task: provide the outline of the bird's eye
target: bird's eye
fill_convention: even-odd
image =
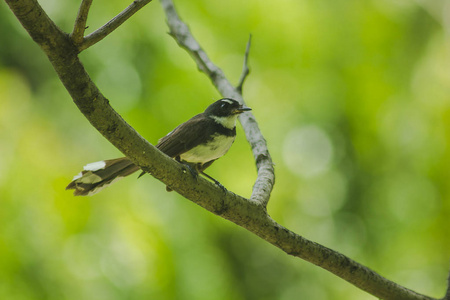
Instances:
[[[222,103],[221,106],[221,108],[225,108],[227,105],[227,103]]]

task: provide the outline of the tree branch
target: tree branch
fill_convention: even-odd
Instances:
[[[247,44],[245,53],[244,57],[243,68],[236,90],[242,95],[243,83],[244,85],[245,80],[249,74],[250,72],[249,66],[248,65],[249,53],[251,45],[251,39],[252,37],[250,33],[250,35]]]
[[[447,282],[447,288],[445,296],[441,299],[444,300],[450,300],[450,270],[448,275]]]
[[[196,63],[199,69],[207,75],[222,96],[232,98],[244,103],[241,92],[230,83],[225,76],[222,70],[211,61],[206,53],[192,35],[188,27],[180,18],[171,0],[162,0],[160,1],[165,12],[167,21],[171,34],[179,45],[189,53]],[[253,189],[251,200],[257,202],[266,208],[275,181],[275,177],[273,163],[266,142],[252,113],[247,113],[240,116],[239,119],[243,127],[247,139],[251,146],[253,155],[255,160],[258,174]],[[246,57],[248,54],[250,44],[250,39],[247,45]],[[243,82],[246,75],[241,76]]]
[[[13,12],[33,39],[45,52],[59,77],[80,110],[96,129],[116,147],[138,165],[185,197],[208,210],[245,228],[289,254],[310,262],[331,272],[373,295],[386,300],[398,300],[409,299],[432,300],[433,298],[421,295],[384,278],[375,272],[339,253],[302,237],[281,226],[269,217],[264,206],[259,202],[243,198],[231,192],[224,192],[214,184],[200,177],[196,180],[179,163],[163,154],[144,139],[117,114],[92,81],[78,58],[78,49],[67,34],[58,29],[42,9],[36,0],[5,0]],[[243,126],[248,127],[244,121]]]
[[[95,31],[85,37],[82,43],[78,47],[80,52],[100,41],[116,29],[122,24],[139,10],[147,4],[153,0],[135,0],[129,6],[116,16],[104,25]]]
[[[272,223],[270,227],[277,232],[272,236],[266,236],[269,230],[261,232],[253,232],[267,241],[273,244],[289,254],[303,259],[319,266],[331,272],[373,295],[386,299],[400,300],[405,299],[432,299],[405,288],[381,276],[375,272],[339,253],[301,237],[278,224],[267,215],[267,219]],[[193,36],[188,27],[180,18],[171,0],[160,0],[165,12],[168,25],[170,29],[170,33],[181,47],[189,53],[196,63],[199,69],[207,75],[220,93],[225,97],[233,97],[243,102],[242,95],[242,86],[249,71],[248,66],[248,58],[251,41],[251,35],[248,42],[244,58],[244,66],[238,85],[235,89],[226,78],[222,70],[214,64]],[[251,145],[257,166],[258,177],[253,188],[251,199],[266,207],[275,179],[273,165],[265,140],[260,131],[254,116],[246,113],[240,120],[246,134],[247,139]],[[251,229],[230,219],[237,224],[252,231]]]
[[[86,24],[89,11],[91,4],[92,4],[92,0],[83,0],[81,4],[75,21],[74,28],[71,34],[71,36],[75,44],[81,44],[83,40],[84,34],[86,28]]]

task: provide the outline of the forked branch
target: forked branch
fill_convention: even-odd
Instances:
[[[234,87],[226,77],[223,71],[213,63],[191,33],[187,25],[180,18],[171,0],[160,0],[166,15],[167,21],[171,34],[179,45],[189,53],[196,63],[199,69],[207,75],[222,96],[233,98],[243,103],[244,101],[241,92],[243,83],[249,71],[247,64],[250,46],[250,38],[247,44],[247,48],[244,58],[244,65],[242,74],[237,87]],[[273,186],[275,182],[275,176],[273,164],[266,142],[260,130],[257,122],[253,114],[250,112],[239,117],[248,141],[251,146],[257,169],[257,178],[253,187],[253,191],[250,200],[254,201],[266,208]]]
[[[83,40],[81,44],[79,44],[78,48],[80,52],[100,41],[116,29],[133,15],[139,10],[147,4],[153,0],[136,0],[120,13],[104,25],[90,34],[86,36]]]
[[[87,20],[90,7],[92,3],[92,0],[83,0],[80,6],[75,22],[73,31],[71,34],[72,39],[73,39],[75,44],[80,44],[82,43],[86,27]]]

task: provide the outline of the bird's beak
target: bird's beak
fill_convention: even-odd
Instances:
[[[233,114],[238,114],[242,113],[246,111],[251,111],[252,109],[248,107],[244,107],[242,104],[241,106],[233,111]]]

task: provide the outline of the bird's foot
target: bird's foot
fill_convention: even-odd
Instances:
[[[201,172],[201,174],[213,181],[220,189],[222,189],[223,192],[227,192],[227,189],[218,181],[212,177],[203,172]]]
[[[198,172],[194,167],[189,164],[184,163],[183,165],[185,166],[185,167],[196,180],[198,177]]]
[[[221,183],[216,180],[214,182],[225,194],[227,191],[227,190]]]

